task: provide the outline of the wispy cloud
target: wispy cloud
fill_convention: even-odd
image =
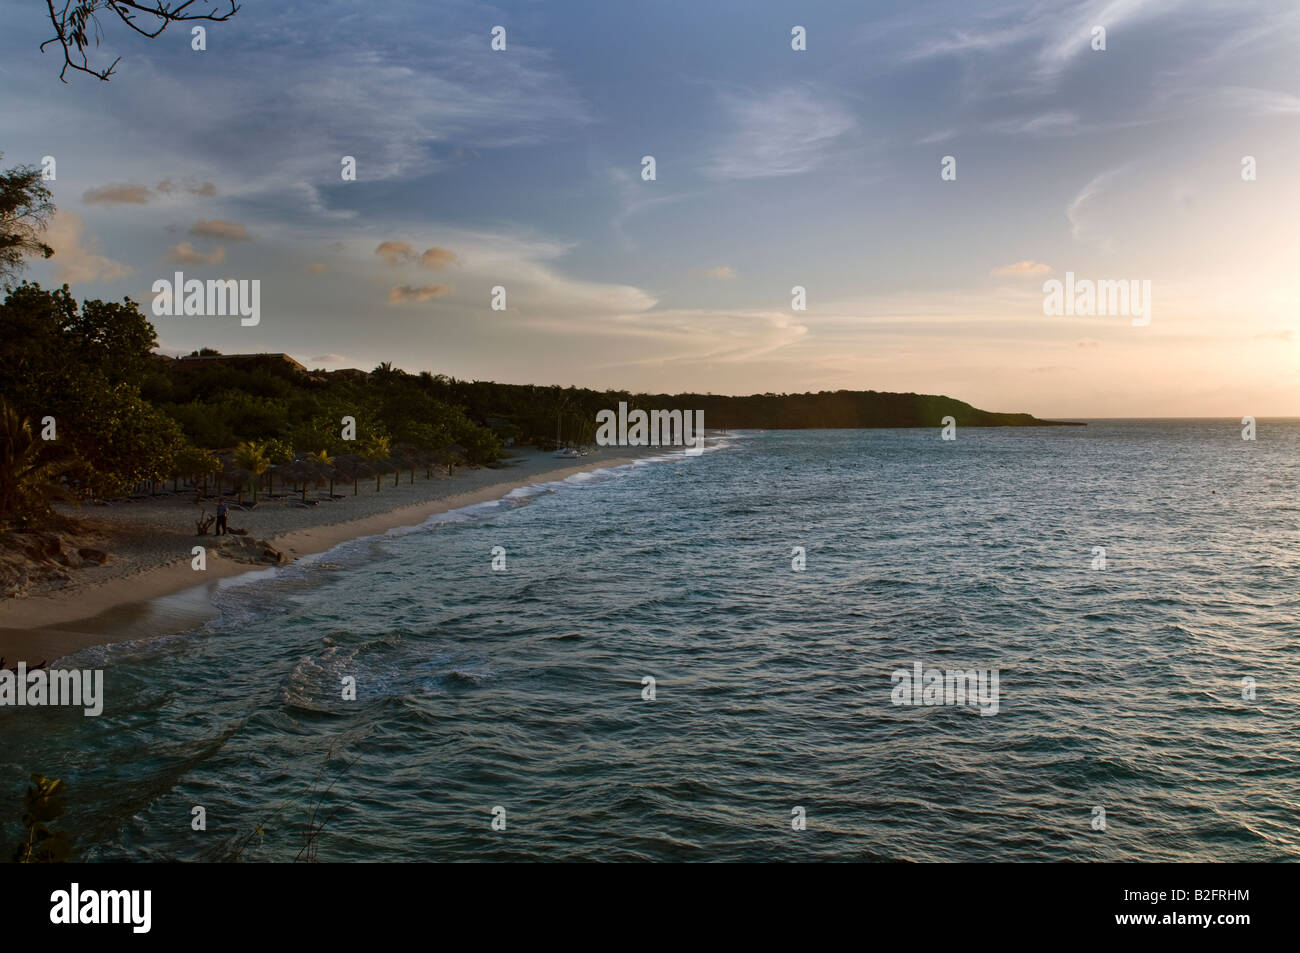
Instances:
[[[194,237],[209,238],[234,241],[246,241],[251,239],[245,224],[218,219],[197,221],[189,230],[189,234]]]
[[[225,260],[225,248],[219,245],[213,252],[203,252],[196,248],[191,242],[184,241],[170,247],[166,256],[167,261],[177,264],[187,264],[210,265],[220,263]]]
[[[1050,112],[1024,117],[1017,117],[996,122],[991,126],[996,132],[1037,136],[1065,136],[1077,134],[1081,128],[1080,117],[1072,110],[1056,110]]]
[[[990,273],[995,276],[1024,277],[1049,273],[1053,270],[1049,265],[1029,260],[1023,260],[1013,264],[993,269]]]
[[[414,287],[407,285],[395,286],[390,289],[388,297],[389,303],[394,305],[412,302],[421,302],[449,294],[452,289],[448,286],[440,284],[434,284],[418,287]]]
[[[383,241],[375,250],[375,254],[392,266],[414,263],[427,270],[440,270],[457,261],[456,254],[444,248],[434,246],[418,253],[410,243],[402,241]]]
[[[82,201],[86,204],[147,204],[153,197],[153,192],[147,187],[142,185],[124,184],[114,184],[88,190],[83,194]]]
[[[856,124],[854,118],[829,95],[801,87],[787,87],[774,92],[744,95],[724,94],[722,100],[731,127],[729,134],[715,154],[710,171],[717,178],[750,179],[795,175],[812,171],[825,161],[829,153]]]
[[[175,182],[170,178],[164,178],[157,186],[157,191],[163,194],[169,194],[182,192],[205,197],[215,196],[217,192],[215,185],[210,182],[201,182],[191,179],[187,179],[180,182]]]
[[[1082,241],[1094,241],[1103,246],[1108,245],[1110,239],[1090,219],[1090,210],[1098,197],[1102,194],[1130,167],[1131,163],[1101,173],[1086,184],[1066,206],[1066,216],[1070,223],[1072,237]]]

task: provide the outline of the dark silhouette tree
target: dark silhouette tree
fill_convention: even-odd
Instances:
[[[42,184],[41,171],[33,167],[19,167],[0,172],[0,279],[14,275],[24,267],[24,258],[30,255],[39,255],[48,259],[55,251],[40,239],[55,209],[49,190]]]
[[[116,58],[105,70],[91,67],[85,52],[90,45],[99,46],[104,32],[97,16],[101,13],[111,13],[133,31],[148,38],[156,38],[172,23],[190,21],[222,22],[231,18],[240,9],[234,0],[207,0],[197,9],[192,9],[197,1],[167,2],[163,0],[140,3],[127,0],[63,0],[61,7],[56,0],[46,0],[48,16],[57,34],[41,45],[42,52],[49,44],[59,43],[66,58],[59,78],[65,82],[68,69],[87,73],[107,82],[121,58]]]

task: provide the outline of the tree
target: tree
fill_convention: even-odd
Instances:
[[[32,254],[48,258],[54,254],[54,249],[40,240],[54,211],[50,191],[43,185],[40,170],[27,166],[0,172],[0,278],[15,274],[25,266],[24,258]]]
[[[59,78],[65,83],[68,68],[89,74],[107,82],[121,58],[117,58],[105,69],[99,70],[90,66],[84,50],[93,42],[97,48],[104,33],[97,16],[100,12],[109,11],[134,32],[151,39],[157,37],[172,23],[190,21],[222,22],[232,18],[239,8],[233,0],[218,3],[213,0],[202,13],[189,10],[197,0],[186,0],[178,3],[153,0],[152,5],[124,0],[64,0],[61,9],[56,9],[59,0],[46,0],[48,15],[57,35],[41,44],[41,50],[53,43],[59,43],[66,58]],[[146,19],[142,24],[135,21],[141,13]],[[227,4],[230,9],[221,11]]]
[[[186,444],[175,454],[173,468],[175,474],[193,480],[196,491],[196,503],[206,489],[207,480],[222,471],[221,461],[212,452]]]
[[[13,854],[12,860],[17,863],[59,863],[71,860],[73,853],[71,843],[64,832],[51,830],[47,825],[61,815],[64,810],[62,799],[65,784],[60,780],[49,779],[34,773],[31,777],[34,786],[29,786],[25,795],[21,822],[24,829],[24,838]]]
[[[235,451],[233,459],[235,467],[249,475],[254,505],[258,500],[258,491],[261,476],[269,469],[271,463],[261,446],[254,442],[248,441],[239,444]]]
[[[380,475],[391,471],[391,465],[388,461],[391,452],[390,447],[390,438],[386,435],[374,433],[362,444],[361,456],[370,462],[370,466],[376,477],[376,492],[380,491]]]
[[[20,416],[4,399],[0,397],[0,520],[16,517],[21,524],[49,515],[48,503],[51,497],[65,495],[65,491],[57,481],[58,477],[69,468],[71,461],[51,456],[46,443],[34,434],[29,420]]]
[[[18,409],[36,419],[53,417],[58,445],[75,460],[66,476],[84,492],[106,497],[118,494],[145,480],[160,480],[173,473],[174,456],[184,445],[176,423],[142,399],[132,374],[146,363],[154,337],[153,328],[128,298],[122,305],[87,300],[80,309],[65,287],[52,293],[25,282],[10,292],[0,307],[0,392]]]

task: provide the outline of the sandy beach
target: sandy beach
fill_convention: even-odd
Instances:
[[[82,522],[86,538],[110,554],[106,565],[73,570],[60,585],[0,602],[0,655],[8,664],[50,662],[87,646],[151,637],[191,629],[213,614],[208,594],[221,579],[271,568],[209,555],[206,571],[196,572],[191,565],[193,546],[214,544],[214,537],[195,535],[194,522],[203,508],[211,515],[213,504],[197,504],[185,493],[110,507],[94,506],[64,511]],[[231,510],[229,525],[268,542],[291,560],[326,551],[347,540],[381,534],[396,527],[417,525],[433,515],[501,497],[518,487],[563,479],[576,473],[622,465],[661,448],[600,450],[575,462],[556,458],[548,451],[517,450],[502,468],[460,469],[450,477],[436,472],[431,480],[418,471],[413,484],[406,472],[396,487],[390,474],[376,493],[374,480],[362,481],[356,496],[351,486],[335,487],[343,497],[303,509],[283,499],[263,499],[253,511]]]

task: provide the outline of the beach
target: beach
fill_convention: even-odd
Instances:
[[[153,637],[194,628],[213,615],[209,594],[222,579],[272,568],[219,556],[211,548],[205,571],[191,568],[193,546],[213,547],[217,537],[196,535],[194,523],[202,510],[213,513],[213,503],[198,504],[185,492],[112,506],[63,507],[62,512],[82,521],[84,537],[110,554],[106,565],[74,569],[63,583],[0,602],[0,655],[8,664],[50,662],[88,646]],[[432,479],[403,472],[396,487],[391,474],[381,478],[381,490],[376,493],[374,479],[362,480],[355,496],[350,485],[337,484],[334,491],[343,497],[306,508],[264,497],[253,511],[230,510],[229,525],[281,551],[290,561],[326,551],[348,540],[378,535],[397,527],[418,525],[431,516],[494,499],[530,484],[561,480],[578,473],[627,464],[660,448],[609,448],[574,461],[555,458],[550,451],[514,450],[502,468],[462,468],[450,476],[436,472]]]
[[[1296,476],[1300,423],[1275,424],[1275,438],[1242,449],[1207,422],[1092,421],[1087,428],[983,429],[947,443],[925,430],[770,431],[718,439],[704,454],[585,474],[499,496],[505,487],[548,475],[549,461],[498,473],[497,499],[279,569],[112,610],[123,639],[209,604],[217,616],[171,636],[88,647],[55,667],[104,676],[100,715],[71,704],[0,708],[0,778],[16,807],[33,772],[64,781],[70,794],[59,828],[78,834],[78,859],[90,862],[288,862],[300,854],[317,803],[331,820],[316,837],[320,862],[652,862],[1295,862],[1299,702],[1287,688],[1300,678],[1295,507],[1275,486]],[[300,552],[357,529],[341,523],[311,531]],[[405,518],[474,498],[460,491]],[[15,844],[22,828],[12,810],[0,833]],[[205,835],[189,826],[194,805],[207,810]],[[1158,468],[1140,446],[1183,466]],[[1099,806],[1109,815],[1109,834],[1092,826]],[[109,632],[104,616],[80,631]],[[510,826],[490,826],[499,805]]]

